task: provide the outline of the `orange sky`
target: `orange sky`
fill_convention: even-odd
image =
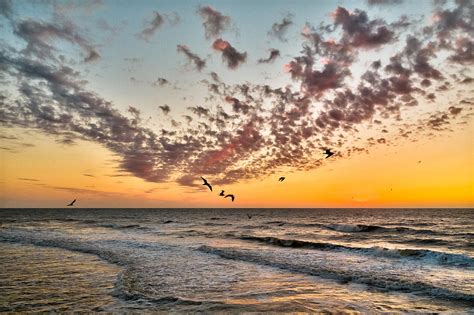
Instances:
[[[117,171],[117,157],[99,145],[83,141],[73,146],[60,145],[48,137],[30,131],[30,135],[23,132],[36,145],[32,147],[15,146],[13,141],[8,142],[14,151],[0,150],[1,161],[0,202],[1,207],[62,207],[71,200],[77,198],[77,207],[474,207],[474,156],[473,123],[458,128],[453,132],[446,132],[435,138],[425,138],[415,142],[405,141],[392,148],[382,144],[372,147],[369,154],[361,153],[342,159],[336,157],[326,160],[320,168],[304,172],[276,172],[275,176],[263,178],[259,181],[245,181],[221,187],[215,185],[213,194],[202,186],[200,179],[196,178],[196,188],[183,188],[174,183],[151,183],[132,176],[112,177],[123,174]],[[232,203],[217,196],[221,188],[236,195],[236,201]],[[282,184],[276,180],[281,174],[287,178]],[[11,130],[2,129],[3,133],[11,134]]]

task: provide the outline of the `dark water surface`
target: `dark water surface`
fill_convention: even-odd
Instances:
[[[265,312],[419,312],[474,313],[474,209],[124,209],[1,209],[0,217],[0,311],[163,311],[192,312],[198,311]]]

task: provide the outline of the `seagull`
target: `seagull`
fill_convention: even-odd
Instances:
[[[220,192],[219,196],[226,196],[224,194],[224,190],[221,190],[221,194]]]
[[[206,179],[204,179],[201,175],[201,179],[204,181],[203,185],[207,186],[212,192],[212,186],[208,183]]]
[[[333,155],[335,154],[329,150],[331,149],[326,149],[324,153],[322,153],[327,155],[326,158],[328,158],[332,156]]]
[[[71,203],[66,206],[70,207],[68,206],[73,206],[76,201],[76,199],[74,199]]]
[[[235,198],[234,195],[230,194],[226,195],[224,198],[230,197],[232,199],[232,203],[233,202]]]
[[[280,177],[278,180],[278,181],[283,182],[285,179],[285,177]]]

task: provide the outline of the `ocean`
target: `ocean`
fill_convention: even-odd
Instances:
[[[111,312],[240,312],[397,313],[474,313],[474,209],[88,209],[70,208],[66,209],[0,209],[0,312],[100,311]]]

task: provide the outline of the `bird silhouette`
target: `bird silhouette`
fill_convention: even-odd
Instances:
[[[219,196],[225,196],[224,191],[225,190],[221,190],[221,194],[220,192]]]
[[[333,155],[335,154],[329,150],[331,149],[326,149],[324,153],[324,154],[328,155],[326,157],[326,159],[332,156]]]
[[[247,214],[249,220],[250,219],[253,217],[251,215]]]
[[[212,192],[212,186],[208,183],[206,179],[201,176],[201,178],[204,182],[203,185],[207,186]]]
[[[278,181],[283,182],[285,179],[285,177],[280,177],[278,180]]]
[[[232,203],[233,202],[235,198],[234,195],[230,194],[226,195],[224,198],[230,197],[232,199]]]
[[[66,206],[70,207],[68,206],[73,206],[76,201],[76,199],[74,199],[71,203]]]

